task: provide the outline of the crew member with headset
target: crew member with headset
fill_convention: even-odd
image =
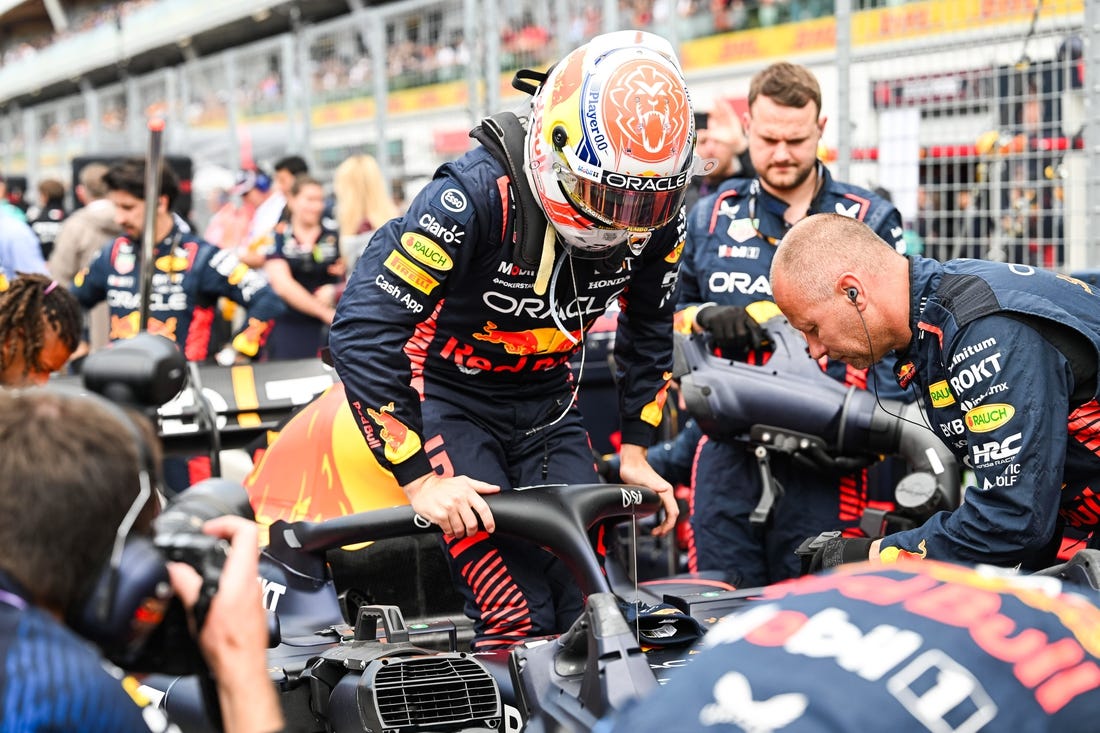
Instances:
[[[916,394],[932,430],[974,474],[962,504],[953,511],[936,513],[921,526],[874,539],[837,538],[826,543],[815,557],[816,568],[867,558],[891,562],[901,556],[1038,569],[1054,562],[1067,527],[1095,548],[1100,527],[1100,442],[1097,376],[1100,347],[1100,298],[1093,286],[1069,276],[1020,264],[963,259],[943,262],[915,256],[906,258],[883,246],[874,232],[858,222],[823,213],[795,225],[773,263],[772,276],[777,304],[807,339],[811,355],[827,354],[860,368],[897,354],[896,383]]]

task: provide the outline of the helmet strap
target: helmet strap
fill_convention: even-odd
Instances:
[[[554,67],[553,65],[544,72],[540,72],[530,69],[521,69],[515,72],[512,82],[512,87],[521,92],[534,96],[540,89]]]
[[[546,293],[555,257],[557,233],[551,223],[547,222],[546,228],[543,238],[542,251],[534,285],[534,293],[540,297]]]

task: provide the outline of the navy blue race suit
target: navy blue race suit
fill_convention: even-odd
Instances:
[[[247,357],[256,356],[275,320],[284,314],[285,306],[260,275],[241,263],[231,250],[222,250],[175,226],[155,248],[153,288],[150,299],[148,331],[169,338],[179,346],[188,360],[203,362],[213,358],[213,328],[218,297],[226,297],[248,309],[248,322],[232,339],[234,349]],[[141,244],[126,236],[120,236],[104,247],[74,281],[73,292],[84,307],[89,308],[103,301],[107,302],[110,315],[110,340],[130,338],[138,333]]]
[[[0,574],[0,659],[0,733],[145,733],[176,730],[138,689],[139,683],[102,659],[97,649],[44,611],[32,605],[15,582]]]
[[[786,454],[774,453],[768,458],[775,479],[785,491],[765,525],[750,523],[750,515],[761,499],[762,487],[760,467],[747,442],[722,442],[704,437],[696,456],[693,483],[691,568],[727,572],[731,581],[742,586],[760,586],[800,575],[802,566],[794,551],[804,539],[825,530],[856,527],[869,496],[866,472],[837,477],[814,475]],[[704,303],[744,307],[773,300],[769,275],[774,252],[789,226],[783,218],[788,204],[764,190],[758,179],[729,179],[713,194],[703,199],[691,210],[681,270],[679,307],[694,316],[694,307]],[[806,214],[835,212],[867,223],[883,240],[904,251],[900,213],[889,202],[867,190],[834,180],[820,162],[816,168],[821,184]],[[828,372],[844,383],[867,388],[867,372],[835,362],[828,365]],[[884,365],[876,370],[877,390],[883,398],[900,396],[890,368]]]
[[[975,475],[958,510],[935,514],[924,526],[884,537],[880,550],[888,560],[900,551],[932,559],[1031,566],[1048,564],[1052,559],[1050,545],[1061,540],[1060,523],[1086,534],[1100,525],[1100,414],[1095,377],[1100,346],[1100,299],[1091,286],[1070,277],[1022,265],[960,260],[943,263],[915,256],[911,261],[910,298],[911,343],[898,359],[899,383],[913,383],[934,431]]]
[[[273,234],[273,243],[267,255],[268,260],[282,259],[286,262],[294,279],[306,290],[313,293],[323,286],[336,284],[342,281],[342,277],[330,273],[330,268],[340,259],[339,236],[336,230],[325,226],[322,219],[321,231],[316,242],[312,245],[300,243],[295,236],[290,222],[279,222]],[[327,324],[315,317],[288,306],[284,315],[280,318],[268,337],[265,353],[270,359],[288,359],[316,357],[321,347],[326,344]]]
[[[594,733],[773,731],[787,733],[878,731],[933,731],[940,733],[971,731],[1048,731],[1086,733],[1096,730],[1100,712],[1100,617],[1095,590],[1063,584],[1053,578],[1001,577],[939,562],[909,563],[886,567],[862,563],[764,589],[763,597],[721,620],[704,636],[703,649],[678,669],[656,671],[667,683],[619,714],[596,724]]]
[[[655,233],[638,257],[622,251],[605,260],[569,257],[558,242],[547,294],[535,294],[535,271],[518,266],[512,253],[513,212],[505,170],[483,147],[439,168],[433,181],[415,198],[405,215],[379,228],[358,263],[338,307],[330,338],[334,362],[364,437],[380,462],[403,486],[433,470],[444,476],[467,475],[508,489],[545,484],[598,482],[591,448],[575,405],[570,366],[587,330],[612,303],[621,307],[615,346],[623,442],[647,447],[654,441],[671,375],[673,298],[683,237],[683,217]],[[447,551],[467,601],[480,648],[510,645],[528,636],[563,632],[581,609],[579,592],[558,561],[530,545],[481,533],[449,542]]]

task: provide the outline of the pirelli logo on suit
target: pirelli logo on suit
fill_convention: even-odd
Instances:
[[[428,294],[440,284],[438,280],[396,250],[393,250],[385,261],[385,266],[398,277],[420,292]]]

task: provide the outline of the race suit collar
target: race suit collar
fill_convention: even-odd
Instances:
[[[816,164],[817,187],[809,207],[808,212],[818,212],[822,211],[822,199],[826,192],[831,189],[832,179],[828,169],[819,159]]]
[[[768,191],[762,184],[761,179],[757,176],[750,187],[749,200],[750,219],[756,219],[759,215],[756,211],[756,201],[759,200],[760,209],[768,213],[770,218],[760,217],[756,225],[757,229],[770,244],[777,245],[792,225],[785,220],[785,215],[790,206],[787,201]],[[831,187],[832,179],[828,169],[818,160],[815,165],[816,186],[815,192],[807,210],[807,215],[822,211],[822,199]]]
[[[916,343],[920,333],[918,326],[925,307],[929,299],[934,293],[943,274],[943,265],[936,260],[913,255],[908,257],[909,263],[909,325],[911,333],[911,340],[909,346],[898,356],[904,356],[915,351]]]
[[[174,222],[172,227],[164,238],[157,242],[154,248],[155,253],[164,250],[170,253],[180,244],[184,233]],[[140,237],[136,239],[132,238],[128,238],[139,254],[139,256],[142,249],[142,242]]]

